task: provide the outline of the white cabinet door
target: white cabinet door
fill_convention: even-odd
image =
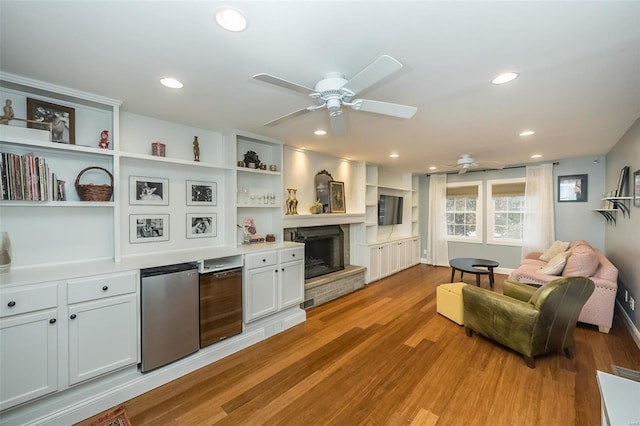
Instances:
[[[304,298],[304,261],[300,260],[301,261],[288,262],[280,265],[280,269],[278,273],[280,277],[280,310],[303,302]]]
[[[380,276],[381,278],[390,275],[390,244],[382,244],[379,248],[379,256]]]
[[[95,301],[70,305],[68,310],[69,350],[69,366],[70,384],[74,384],[128,365],[139,363],[138,350],[138,312],[137,299],[135,294],[128,295],[106,298]]]
[[[57,390],[58,338],[57,309],[52,309],[31,314],[20,315],[0,320],[0,410],[16,405]]]
[[[248,322],[261,317],[278,311],[277,288],[278,284],[276,271],[277,265],[253,269],[249,269],[245,271],[245,283],[244,287],[245,291],[244,306],[244,321]]]
[[[406,269],[408,266],[408,260],[407,249],[410,245],[408,240],[403,240],[398,242],[398,262],[399,270]]]
[[[401,242],[396,241],[389,243],[389,273],[392,274],[396,273],[401,268],[400,263],[400,256]]]
[[[415,265],[419,263],[420,261],[420,239],[418,237],[411,239],[411,265]]]
[[[380,245],[369,246],[369,258],[368,273],[369,277],[368,282],[372,282],[380,278]]]

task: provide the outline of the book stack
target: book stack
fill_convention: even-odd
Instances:
[[[251,236],[247,235],[249,236],[245,236],[243,244],[250,244],[263,243],[265,242],[265,238],[260,236],[252,235]]]
[[[0,153],[0,190],[3,200],[48,201],[52,199],[53,186],[57,187],[57,181],[53,179],[44,158],[35,156],[31,154],[20,155],[8,153]]]

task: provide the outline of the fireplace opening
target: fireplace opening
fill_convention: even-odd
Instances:
[[[299,228],[295,230],[292,240],[305,243],[305,279],[312,278],[342,270],[344,269],[344,235],[342,229],[337,225],[329,225],[331,226],[309,227]]]

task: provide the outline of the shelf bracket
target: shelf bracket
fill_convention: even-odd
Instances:
[[[607,224],[611,225],[611,224],[615,226],[616,224],[616,210],[613,211],[596,209],[593,211],[595,211],[601,214],[605,219],[607,223]]]

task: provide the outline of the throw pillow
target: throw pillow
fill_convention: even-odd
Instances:
[[[599,257],[592,247],[585,245],[581,245],[572,248],[571,253],[567,260],[565,267],[562,273],[563,276],[572,277],[578,276],[585,277],[590,277],[594,275],[599,265]]]
[[[556,255],[548,262],[546,266],[541,267],[539,272],[549,275],[554,275],[559,276],[562,272],[565,267],[568,257],[570,253],[568,252],[563,252]]]
[[[547,262],[551,260],[553,257],[559,253],[566,251],[569,246],[569,242],[555,241],[539,258],[539,259]]]

